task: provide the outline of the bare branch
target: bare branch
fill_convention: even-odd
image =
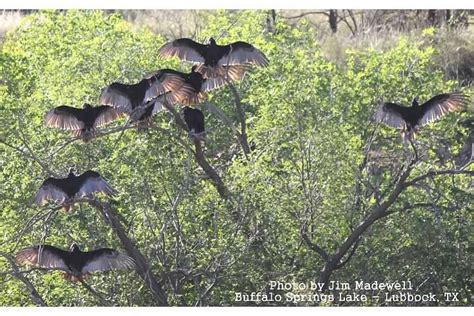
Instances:
[[[241,127],[241,130],[239,135],[237,135],[240,143],[244,152],[246,158],[248,159],[247,155],[250,154],[250,148],[248,144],[247,136],[246,131],[246,123],[245,112],[242,106],[241,99],[241,97],[239,93],[235,87],[230,81],[226,79],[228,85],[234,96],[234,99],[237,110],[237,114],[238,114]]]
[[[114,305],[110,303],[99,293],[86,283],[84,280],[80,279],[79,280],[84,287],[85,288],[100,302],[101,306],[114,306]]]
[[[434,170],[430,171],[423,175],[417,177],[405,183],[407,186],[411,186],[416,184],[416,183],[425,179],[428,178],[441,175],[455,175],[459,174],[474,175],[474,171],[470,170],[465,170],[465,168],[461,169],[457,169],[459,170],[454,169],[446,170]]]
[[[196,139],[193,139],[195,150],[193,151],[191,150],[196,160],[199,165],[209,177],[216,188],[218,192],[223,199],[230,199],[231,195],[221,178],[215,170],[207,161],[204,154],[200,140]],[[170,105],[166,102],[164,102],[165,107],[171,112],[174,117],[177,124],[179,126],[185,131],[189,132],[188,127],[182,119],[178,112]]]
[[[29,147],[27,147],[30,152],[31,153],[29,153],[24,150],[20,148],[10,144],[1,139],[0,138],[0,143],[1,143],[15,150],[24,156],[30,159],[31,159],[37,163],[49,174],[53,176],[58,177],[58,174],[57,174],[53,171],[35,155],[34,154]]]
[[[353,244],[352,249],[351,251],[345,260],[336,265],[335,270],[338,269],[339,269],[346,265],[350,260],[354,254],[360,242],[361,238],[362,237],[358,238],[354,245]]]
[[[304,17],[308,15],[322,15],[329,16],[329,14],[325,11],[310,11],[308,12],[304,12],[298,15],[292,16],[281,16],[281,18],[286,19],[296,19]]]
[[[87,202],[92,206],[102,212],[106,221],[112,228],[117,235],[126,251],[135,261],[137,268],[137,270],[142,278],[150,289],[154,297],[157,301],[158,305],[163,306],[167,306],[168,304],[166,295],[155,277],[151,271],[150,267],[146,259],[126,233],[124,228],[118,219],[116,214],[108,203],[102,202],[96,199],[81,199],[76,202]]]
[[[307,234],[306,230],[304,227],[301,231],[301,235],[304,241],[308,247],[319,254],[324,260],[326,263],[329,259],[329,256],[325,250],[323,249],[318,245],[312,242]]]
[[[9,254],[2,251],[0,251],[0,255],[4,257],[9,263],[13,270],[12,275],[23,283],[30,292],[30,297],[33,302],[37,305],[42,306],[48,306],[43,299],[29,279],[26,278],[20,271],[18,267],[15,262],[14,258]]]

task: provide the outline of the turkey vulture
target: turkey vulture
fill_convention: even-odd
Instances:
[[[152,76],[147,77],[136,84],[129,85],[115,82],[101,90],[100,101],[103,104],[110,105],[126,113],[131,114],[136,108],[141,106],[152,99],[171,91],[175,91],[181,88],[184,83],[183,78],[169,72],[155,71]]]
[[[202,139],[204,135],[205,131],[204,122],[204,116],[202,112],[198,109],[185,106],[183,110],[184,118],[185,121],[188,128],[190,132],[190,137],[195,137],[199,139]]]
[[[74,199],[90,196],[97,192],[101,192],[109,196],[113,196],[116,192],[100,175],[99,173],[89,170],[78,176],[74,174],[73,169],[70,170],[67,178],[55,178],[51,177],[45,180],[39,189],[35,200],[38,205],[43,205],[48,201],[55,202],[63,206],[66,212],[70,211],[71,206],[74,202]]]
[[[53,109],[48,112],[45,117],[46,125],[66,130],[73,130],[76,137],[80,137],[85,142],[86,142],[93,138],[95,134],[96,128],[109,123],[119,118],[122,115],[112,107],[108,106],[100,106],[94,107],[89,104],[85,103],[82,109],[65,106],[60,106]]]
[[[402,137],[406,141],[413,141],[418,128],[439,119],[447,113],[462,109],[468,104],[469,100],[467,96],[459,92],[440,94],[433,97],[423,104],[419,105],[417,98],[413,99],[411,108],[393,103],[383,103],[378,110],[376,114],[376,121],[381,122],[387,125],[401,130]]]
[[[68,251],[63,250],[49,245],[39,245],[20,250],[16,255],[16,262],[20,265],[29,265],[52,270],[61,270],[65,279],[71,281],[81,281],[85,277],[92,272],[105,271],[116,269],[133,269],[136,265],[132,258],[113,249],[107,248],[102,248],[87,252],[82,252],[74,242]]]
[[[237,66],[253,64],[260,66],[266,66],[269,62],[265,55],[259,50],[252,45],[243,41],[239,41],[226,45],[218,45],[212,37],[207,44],[200,44],[188,38],[181,38],[165,44],[159,50],[160,57],[169,57],[176,56],[185,61],[193,62],[199,64],[197,71],[203,74],[204,78],[214,78],[220,76],[225,77],[227,73],[235,73],[234,77],[228,76],[233,80],[240,78],[244,75],[245,71],[241,72],[242,68],[238,71],[233,70]]]

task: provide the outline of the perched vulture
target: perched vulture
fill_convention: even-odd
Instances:
[[[467,96],[458,92],[453,93],[440,94],[433,97],[426,102],[420,105],[418,104],[417,97],[413,99],[411,107],[404,106],[393,103],[383,103],[378,110],[376,114],[376,121],[381,122],[387,125],[401,130],[402,137],[406,141],[413,141],[418,128],[439,119],[446,114],[455,111],[462,109],[468,104],[469,100]]]
[[[20,265],[29,265],[47,269],[62,271],[65,279],[71,281],[77,281],[81,280],[89,274],[93,272],[98,272],[116,269],[133,269],[136,265],[132,258],[113,249],[106,248],[102,248],[87,252],[82,252],[74,242],[68,251],[63,250],[49,245],[40,245],[23,249],[16,254],[16,262]]]
[[[45,117],[46,125],[66,130],[72,130],[75,136],[81,138],[85,143],[95,136],[96,129],[117,119],[121,116],[121,113],[117,111],[112,107],[108,106],[100,106],[94,107],[87,103],[84,104],[82,109],[65,106],[60,106],[53,109],[48,112]]]
[[[100,101],[103,104],[110,105],[132,116],[133,111],[139,107],[144,106],[149,101],[168,92],[175,91],[181,88],[184,83],[183,78],[169,72],[156,71],[150,76],[142,80],[138,83],[129,85],[115,82],[101,90]]]
[[[202,112],[198,109],[185,106],[183,110],[184,119],[188,128],[190,132],[190,137],[195,137],[202,140],[205,132],[204,121],[204,116]]]
[[[43,205],[49,201],[57,203],[63,206],[66,212],[68,212],[74,203],[74,199],[92,196],[95,193],[101,192],[110,197],[115,194],[115,190],[101,177],[99,173],[89,170],[78,176],[73,173],[73,169],[70,169],[68,177],[64,178],[55,178],[51,177],[45,180],[39,189],[35,200],[38,205]]]
[[[245,73],[246,68],[242,68],[241,66],[247,66],[251,64],[259,66],[266,66],[269,62],[265,55],[251,44],[242,41],[238,41],[227,45],[218,45],[212,37],[207,44],[200,44],[188,38],[181,38],[168,43],[163,46],[158,50],[161,57],[169,57],[176,56],[182,60],[196,63],[199,65],[196,71],[202,73],[205,79],[228,76],[227,77],[233,80],[241,79]],[[240,68],[235,67],[240,66]]]

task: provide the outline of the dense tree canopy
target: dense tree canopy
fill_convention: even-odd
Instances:
[[[208,101],[202,104],[208,131],[203,146],[190,139],[174,115],[182,110],[160,112],[149,129],[123,129],[126,119],[107,126],[105,134],[85,144],[65,132],[44,126],[44,115],[52,108],[62,105],[80,107],[85,103],[97,105],[101,89],[115,81],[131,83],[160,68],[172,68],[189,73],[191,66],[174,59],[160,59],[157,51],[168,40],[145,29],[135,30],[118,15],[107,15],[100,11],[72,11],[43,11],[24,18],[20,26],[8,34],[0,49],[0,260],[0,306],[22,306],[36,304],[32,290],[49,306],[78,306],[112,305],[123,306],[184,305],[294,305],[286,302],[235,302],[235,292],[269,291],[269,282],[351,281],[382,281],[411,280],[421,293],[460,292],[459,305],[472,304],[473,220],[472,168],[463,157],[472,128],[472,101],[468,111],[452,114],[421,130],[415,144],[420,158],[416,161],[410,147],[405,148],[397,131],[375,123],[373,118],[379,104],[387,100],[409,105],[414,95],[425,101],[435,94],[459,90],[472,93],[472,87],[459,87],[456,81],[447,81],[433,60],[438,52],[428,32],[419,42],[401,38],[395,47],[386,51],[370,49],[347,51],[347,66],[341,68],[324,58],[312,27],[302,19],[296,26],[277,19],[274,32],[265,31],[266,13],[262,11],[215,11],[209,14],[207,24],[195,40],[204,41],[212,36],[221,44],[239,40],[250,42],[269,58],[269,67],[253,69],[240,83],[211,93]],[[141,253],[159,287],[158,296],[136,271],[117,271],[91,276],[84,284],[67,282],[57,274],[36,269],[18,268],[11,259],[19,249],[46,242],[65,249],[73,240],[87,250],[105,247],[130,251],[108,215],[115,216],[129,241]],[[79,171],[99,171],[119,193],[110,203],[103,197],[94,202],[75,205],[72,214],[34,204],[34,197],[43,180],[52,175],[65,176],[72,165]],[[351,303],[334,301],[323,305],[408,305],[373,300]],[[414,305],[450,304],[444,301]],[[321,305],[314,302],[303,302],[298,305]]]

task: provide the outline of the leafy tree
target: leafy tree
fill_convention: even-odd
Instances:
[[[249,41],[265,53],[271,62],[265,69],[254,69],[243,81],[213,93],[203,107],[209,132],[204,146],[190,140],[179,116],[179,106],[156,115],[153,126],[143,131],[125,127],[123,120],[86,145],[62,132],[44,127],[43,116],[50,108],[63,104],[79,106],[86,102],[96,104],[101,88],[114,81],[134,82],[158,68],[175,68],[188,71],[189,66],[174,60],[160,60],[156,52],[166,39],[145,29],[135,30],[118,15],[107,15],[100,11],[71,11],[43,11],[25,18],[17,29],[8,35],[0,51],[1,152],[0,223],[0,305],[119,305],[130,306],[157,305],[211,305],[288,304],[292,303],[235,302],[235,292],[269,291],[268,281],[305,282],[309,280],[386,281],[409,279],[427,292],[459,291],[464,301],[458,304],[471,304],[470,273],[472,235],[472,169],[462,169],[454,162],[470,132],[462,123],[470,114],[452,115],[422,130],[416,145],[421,159],[414,160],[411,151],[404,148],[397,132],[374,123],[372,117],[381,100],[409,103],[413,95],[425,100],[435,94],[456,89],[457,82],[445,80],[432,61],[437,52],[428,42],[411,42],[402,38],[396,47],[386,52],[371,50],[348,51],[347,68],[340,68],[324,58],[313,28],[304,19],[294,26],[277,19],[272,33],[265,32],[266,11],[214,11],[198,38],[203,40],[213,35],[221,44],[239,40]],[[43,242],[64,247],[74,240],[87,249],[106,246],[126,250],[143,264],[134,272],[114,272],[93,276],[83,284],[66,283],[58,274],[36,270],[18,271],[11,257],[20,248]],[[56,208],[40,208],[31,203],[42,180],[51,175],[64,175],[71,164],[81,170],[98,170],[120,193],[113,202],[100,199],[74,206],[74,213],[64,214]],[[370,301],[366,305],[380,305],[384,302]],[[146,281],[143,272],[151,273]]]

